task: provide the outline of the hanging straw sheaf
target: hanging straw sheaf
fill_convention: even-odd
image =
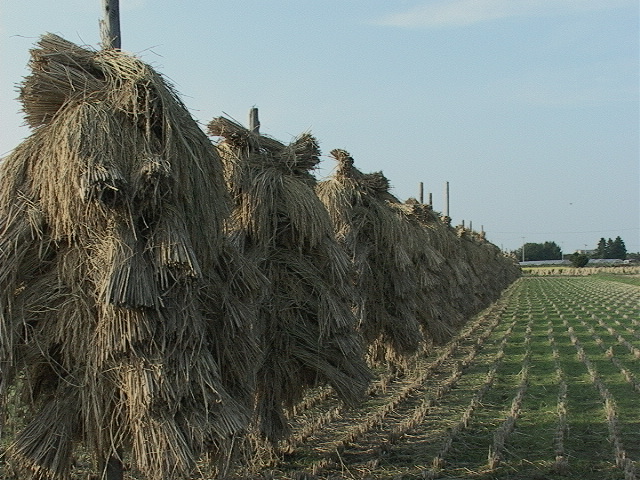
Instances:
[[[359,315],[360,327],[370,346],[372,360],[402,365],[410,355],[433,342],[442,344],[470,317],[499,297],[500,293],[520,274],[518,268],[482,237],[471,234],[463,229],[455,231],[427,205],[423,205],[412,199],[402,205],[389,191],[389,181],[380,173],[364,174],[355,168],[348,152],[336,148],[330,154],[339,162],[335,174],[329,179],[319,184],[317,190],[331,215],[337,236],[349,252],[355,268],[355,308]]]
[[[454,331],[461,323],[458,316],[451,315],[451,311],[443,303],[444,292],[442,286],[448,283],[445,267],[446,261],[442,247],[447,242],[446,227],[432,212],[429,206],[419,204],[414,200],[410,199],[404,205],[412,233],[408,238],[413,240],[410,245],[414,279],[419,292],[416,302],[416,314],[428,342],[443,344],[450,339]]]
[[[71,456],[73,449],[73,440],[77,437],[79,424],[78,417],[73,413],[78,409],[77,392],[62,391],[70,388],[60,387],[56,392],[41,403],[38,413],[19,434],[15,442],[9,447],[8,452],[18,463],[18,467],[25,471],[31,472],[31,479],[44,480],[68,475],[71,465]]]
[[[310,134],[303,134],[288,145],[250,131],[226,118],[216,118],[209,125],[209,134],[225,139],[218,145],[225,167],[225,176],[233,196],[235,207],[229,222],[229,233],[248,259],[254,262],[269,282],[265,285],[256,323],[261,345],[255,399],[255,427],[258,435],[273,445],[285,437],[289,430],[287,415],[302,399],[305,391],[310,387],[322,384],[330,384],[345,403],[354,404],[362,398],[370,375],[365,363],[361,341],[355,330],[355,319],[350,309],[349,263],[334,237],[328,213],[314,192],[315,179],[310,172],[318,162],[319,150],[316,140]]]
[[[354,167],[352,157],[345,150],[334,150],[330,153],[338,162],[338,167],[333,177],[318,184],[317,192],[330,214],[336,234],[350,256],[353,265],[354,307],[358,317],[360,330],[370,347],[370,357],[373,362],[386,362],[398,366],[404,365],[409,357],[417,352],[423,344],[423,334],[418,317],[419,288],[415,278],[415,265],[412,256],[419,239],[415,236],[418,232],[411,226],[406,211],[394,196],[389,193],[389,181],[380,173],[364,174]]]
[[[221,161],[213,145],[188,113],[171,86],[149,66],[119,50],[89,51],[48,33],[32,52],[31,71],[20,92],[27,123],[35,130],[0,166],[0,356],[3,397],[11,383],[26,393],[13,397],[30,403],[36,414],[16,438],[8,460],[22,470],[22,478],[66,478],[71,469],[71,452],[80,444],[91,451],[97,463],[112,457],[127,460],[142,479],[186,478],[204,450],[213,459],[228,459],[230,440],[245,429],[250,417],[256,346],[251,314],[262,277],[244,267],[224,237],[223,228],[230,211]],[[74,422],[55,426],[54,419],[69,417]]]
[[[486,241],[485,237],[460,227],[453,229],[432,211],[429,205],[419,204],[414,198],[405,202],[411,210],[411,216],[427,233],[429,238],[428,243],[432,248],[444,261],[428,267],[430,272],[437,276],[437,281],[429,283],[424,291],[425,303],[428,298],[431,306],[428,310],[431,316],[439,319],[454,329],[459,327],[469,318],[497,299],[503,290],[519,276],[519,269],[512,260],[504,256],[498,248]]]

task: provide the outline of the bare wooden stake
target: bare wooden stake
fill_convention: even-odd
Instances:
[[[121,49],[120,19],[119,8],[119,0],[102,0],[103,17],[100,21],[100,28],[102,47],[104,49]],[[117,455],[111,455],[108,459],[100,461],[101,478],[105,480],[123,480],[123,465],[121,460],[122,450],[118,449]]]
[[[118,449],[115,454],[110,455],[108,459],[100,459],[99,464],[99,474],[98,478],[102,480],[123,480],[124,476],[124,471],[123,464],[121,459],[122,455],[122,449]]]
[[[444,212],[444,216],[449,217],[450,219],[449,200],[449,182],[447,181],[445,185],[444,200],[445,205]]]
[[[260,124],[258,116],[258,108],[253,106],[250,110],[249,115],[249,131],[258,135],[259,134]]]
[[[423,204],[424,202],[424,187],[423,182],[420,182],[419,185],[419,200],[420,204]]]
[[[102,0],[103,17],[100,21],[102,48],[107,49],[121,49],[121,44],[120,22],[119,5],[119,0]]]

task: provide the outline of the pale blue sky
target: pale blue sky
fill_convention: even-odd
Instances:
[[[319,139],[324,156],[319,176],[328,174],[334,166],[327,153],[335,147],[350,150],[359,168],[366,172],[383,170],[401,200],[417,195],[420,180],[433,195],[435,210],[442,210],[444,183],[450,181],[453,223],[472,221],[475,229],[483,225],[490,241],[509,250],[517,248],[524,242],[556,241],[567,254],[585,247],[594,248],[599,238],[622,236],[629,251],[640,251],[640,218],[638,4],[636,0],[290,0],[221,0],[178,2],[142,0],[121,0],[123,49],[137,55],[172,80],[194,117],[203,124],[225,113],[245,123],[250,106],[259,107],[262,132],[285,141],[308,129]],[[23,124],[15,87],[27,73],[28,51],[43,32],[54,32],[76,43],[99,47],[100,0],[2,0],[0,7],[0,156],[14,148],[28,132]]]

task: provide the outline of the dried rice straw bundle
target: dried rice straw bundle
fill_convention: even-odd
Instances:
[[[349,262],[334,237],[331,222],[326,210],[314,192],[315,180],[310,171],[318,162],[319,150],[315,139],[310,134],[303,134],[288,145],[254,133],[225,118],[216,118],[209,125],[209,134],[225,138],[218,146],[225,165],[225,175],[234,199],[235,207],[229,225],[230,234],[248,258],[254,262],[268,279],[259,313],[257,326],[263,355],[256,362],[259,366],[255,404],[256,428],[259,436],[274,445],[289,432],[287,415],[302,398],[308,387],[329,383],[343,401],[353,405],[362,398],[370,377],[361,340],[355,329],[355,318],[350,308]]]
[[[357,314],[361,332],[369,346],[370,359],[372,363],[389,363],[395,366],[401,366],[424,345],[423,333],[418,315],[420,288],[415,278],[415,262],[414,253],[421,240],[421,233],[411,225],[405,209],[395,197],[389,193],[389,181],[380,173],[364,174],[353,166],[353,160],[347,151],[335,149],[330,153],[338,162],[338,167],[332,178],[319,183],[317,189],[318,194],[330,213],[337,237],[348,253],[354,269],[353,280],[355,286],[354,307]]]
[[[416,239],[411,246],[411,254],[414,267],[413,277],[420,292],[417,299],[417,310],[416,315],[424,331],[427,343],[443,344],[450,339],[455,329],[463,323],[462,317],[451,305],[449,298],[451,279],[451,274],[448,269],[446,255],[451,255],[450,234],[447,227],[428,205],[419,204],[416,199],[408,199],[403,206],[411,227],[414,232],[411,237]]]
[[[409,217],[423,229],[427,238],[423,245],[430,247],[430,258],[437,258],[437,262],[426,265],[427,271],[435,277],[428,284],[424,296],[425,301],[429,304],[424,306],[426,312],[430,312],[432,316],[439,319],[450,327],[456,327],[463,323],[463,318],[455,307],[453,301],[454,297],[453,293],[458,287],[458,280],[455,276],[450,264],[452,258],[456,257],[457,238],[446,222],[427,205],[419,204],[415,199],[409,199],[406,203],[409,213]]]
[[[515,265],[512,259],[503,255],[495,245],[491,245],[483,236],[479,236],[459,225],[455,230],[458,241],[459,253],[454,264],[457,272],[467,278],[467,282],[461,285],[463,289],[462,295],[466,300],[463,304],[462,311],[466,317],[470,317],[488,306],[500,297],[503,290],[519,277],[520,273],[519,267]]]
[[[483,232],[479,233],[472,231],[466,231],[466,235],[462,237],[465,241],[466,248],[471,252],[475,261],[471,264],[476,276],[482,279],[482,285],[478,294],[482,308],[487,305],[495,301],[508,286],[521,276],[521,269],[513,257],[504,255],[498,247],[487,240]]]
[[[437,215],[433,211],[429,205],[418,204],[413,198],[405,202],[412,211],[412,218],[420,224],[429,232],[429,244],[445,259],[434,273],[439,279],[425,293],[425,297],[431,298],[432,313],[453,328],[459,327],[470,317],[486,307],[500,296],[501,292],[519,276],[519,269],[515,268],[512,260],[504,256],[497,247],[486,241],[484,236],[460,227],[452,228]]]
[[[141,479],[186,478],[205,448],[215,458],[228,456],[228,444],[247,427],[256,373],[250,363],[258,354],[252,324],[252,296],[264,283],[260,273],[245,262],[224,238],[223,227],[230,210],[220,160],[213,145],[187,112],[170,85],[150,67],[121,51],[89,51],[48,33],[32,52],[31,70],[22,87],[21,98],[33,134],[0,164],[0,388],[4,398],[10,385],[22,388],[34,412],[26,427],[14,439],[7,458],[23,471],[22,478],[47,479],[67,478],[71,469],[71,453],[80,442],[102,466],[108,457],[126,457]]]

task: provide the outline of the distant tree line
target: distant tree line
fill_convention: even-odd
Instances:
[[[548,241],[543,243],[525,243],[524,246],[516,250],[514,254],[518,260],[523,261],[556,260],[562,259],[562,250],[554,241]],[[524,255],[522,254],[524,249]]]
[[[559,260],[564,258],[561,248],[553,241],[546,241],[543,243],[525,243],[524,246],[518,249],[513,252],[514,256],[520,261]],[[588,255],[585,251],[581,253],[588,259],[618,259],[625,260],[628,255],[625,244],[621,237],[617,236],[614,240],[601,238],[593,254]]]

